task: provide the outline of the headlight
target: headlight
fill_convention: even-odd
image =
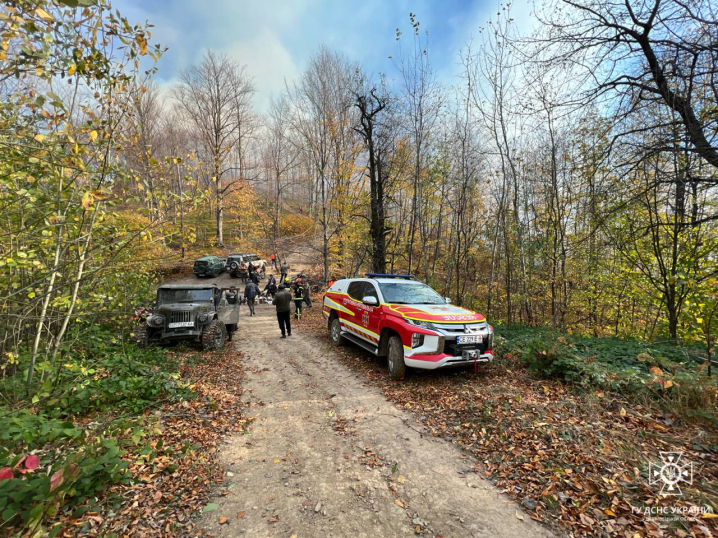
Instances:
[[[198,321],[202,323],[203,323],[207,322],[210,318],[210,314],[206,312],[198,315]]]
[[[164,324],[165,320],[164,316],[160,315],[151,315],[147,320],[148,325],[152,326],[153,327],[162,327]]]
[[[430,330],[434,330],[436,329],[435,325],[431,322],[416,320],[408,318],[406,318],[406,321],[410,324],[414,325],[418,327]]]

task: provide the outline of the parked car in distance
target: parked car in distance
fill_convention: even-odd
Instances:
[[[253,253],[231,253],[228,257],[226,262],[225,269],[232,277],[239,277],[239,266],[243,263],[248,267],[250,263],[254,266],[258,268],[258,272],[261,276],[265,275],[267,262],[258,255]]]
[[[350,341],[378,356],[386,357],[390,378],[398,380],[404,378],[406,367],[432,369],[489,362],[493,359],[493,329],[484,316],[476,312],[453,305],[428,285],[415,281],[411,275],[392,275],[367,273],[366,278],[341,279],[335,282],[327,289],[324,299],[323,310],[332,343],[338,346]]]
[[[225,270],[231,277],[236,278],[242,276],[240,273],[240,267],[242,263],[245,263],[245,267],[247,265],[244,261],[243,254],[233,253],[228,256],[226,261]],[[243,272],[246,273],[246,270]]]
[[[197,285],[176,284],[162,286],[158,289],[156,305],[145,319],[140,320],[138,326],[134,328],[134,341],[140,348],[162,343],[181,341],[192,341],[200,344],[205,351],[221,349],[229,336],[229,341],[238,327],[240,302],[238,290],[234,288],[220,288],[213,284]]]
[[[207,276],[212,277],[216,277],[225,270],[226,260],[223,258],[216,256],[204,256],[195,261],[193,269],[193,273],[198,277]]]

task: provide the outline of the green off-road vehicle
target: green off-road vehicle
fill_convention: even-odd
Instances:
[[[216,277],[225,270],[226,259],[216,256],[204,256],[195,261],[193,268],[193,273],[198,277],[207,276],[212,277]]]
[[[227,339],[231,340],[232,334],[238,328],[240,300],[238,291],[234,288],[220,288],[215,285],[195,285],[177,284],[160,286],[157,293],[157,303],[151,314],[134,329],[134,340],[140,347],[183,340],[200,343],[204,351],[220,350]]]

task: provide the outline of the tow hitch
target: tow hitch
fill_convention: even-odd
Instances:
[[[490,360],[486,357],[481,357],[481,354],[479,350],[462,350],[462,359],[466,360],[470,360],[478,362],[487,362]]]

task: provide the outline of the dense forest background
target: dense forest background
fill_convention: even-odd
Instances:
[[[547,326],[582,337],[624,337],[697,346],[710,357],[718,319],[718,26],[712,1],[653,0],[642,2],[547,0],[536,6],[537,29],[529,35],[519,34],[507,3],[457,55],[464,70],[451,86],[439,80],[433,66],[431,36],[413,13],[397,34],[392,73],[367,73],[353,60],[324,46],[317,50],[297,80],[288,81],[266,111],[255,109],[253,80],[242,64],[209,50],[200,63],[181,72],[174,87],[160,87],[152,80],[165,49],[151,40],[151,25],[137,25],[112,9],[108,0],[5,0],[0,6],[0,361],[2,403],[14,426],[1,429],[2,445],[45,443],[50,431],[56,440],[83,437],[63,422],[67,417],[119,405],[113,398],[127,387],[124,371],[144,398],[173,375],[135,365],[123,340],[135,305],[149,304],[160,270],[209,251],[252,250],[284,257],[299,246],[315,251],[320,278],[358,275],[368,270],[414,274],[460,304],[479,310],[499,325]],[[88,468],[87,496],[92,490],[92,472],[114,481],[124,468],[110,446],[90,443],[83,450],[83,462],[107,458],[102,468]],[[22,521],[41,521],[48,504],[29,504]],[[43,481],[49,496],[69,474]],[[20,456],[10,448],[0,450],[3,460]]]
[[[716,318],[716,167],[718,160],[716,145],[716,23],[708,1],[692,5],[655,1],[632,8],[621,2],[546,2],[534,13],[541,23],[532,35],[519,35],[507,4],[458,55],[464,72],[450,87],[436,79],[429,36],[413,13],[405,34],[397,28],[393,73],[369,74],[350,59],[325,47],[318,49],[298,80],[289,82],[264,114],[252,108],[253,84],[244,66],[208,50],[202,63],[181,73],[178,85],[160,90],[149,78],[127,89],[122,126],[130,142],[121,149],[122,165],[136,181],[121,186],[123,195],[133,194],[147,203],[142,214],[162,245],[201,243],[251,244],[280,253],[287,243],[311,241],[322,258],[324,278],[356,275],[368,270],[413,273],[455,300],[506,324],[548,325],[583,334],[705,341]]]

